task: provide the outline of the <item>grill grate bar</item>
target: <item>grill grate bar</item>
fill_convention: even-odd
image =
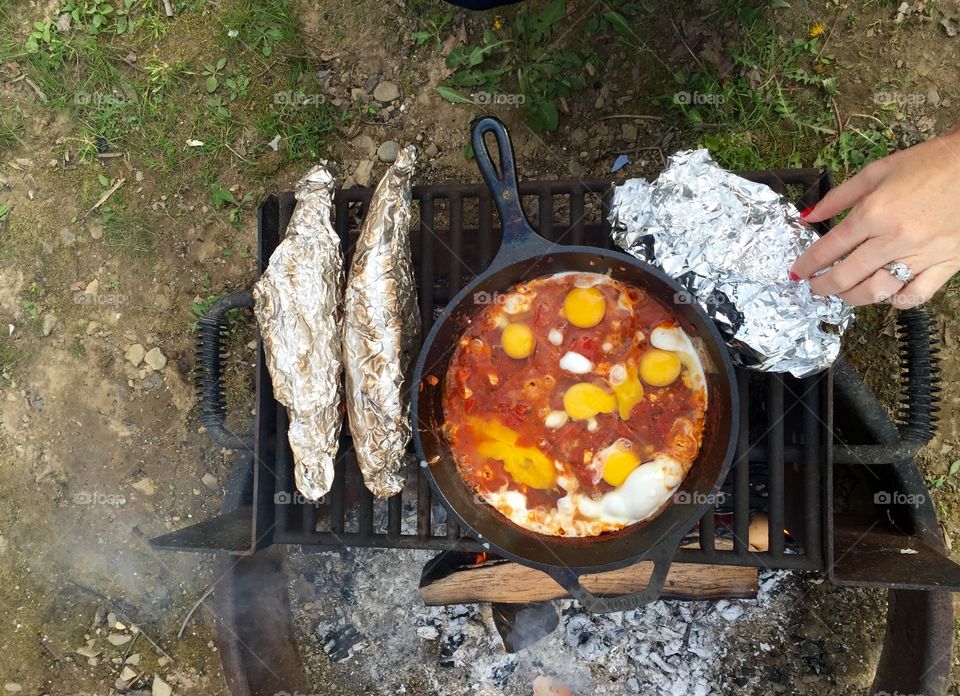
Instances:
[[[330,501],[330,527],[333,534],[344,534],[344,519],[345,515],[344,502],[344,494],[346,473],[345,469],[346,453],[341,452],[335,460],[334,469],[335,474],[329,497]]]
[[[783,376],[774,373],[767,378],[766,412],[768,432],[766,438],[768,445],[768,492],[769,542],[770,554],[777,558],[783,556],[784,548],[784,467],[783,444],[785,411],[784,410],[784,393]]]
[[[388,499],[387,503],[388,509],[388,519],[387,536],[391,541],[395,541],[401,537],[402,515],[402,494],[397,494]]]
[[[277,490],[288,492],[294,490],[292,478],[292,460],[289,443],[286,437],[278,437],[276,444],[276,462]],[[280,529],[287,528],[290,505],[278,504],[275,507],[275,522]],[[276,410],[276,427],[278,433],[286,433],[289,425],[287,412],[285,408],[279,406]]]
[[[804,499],[809,503],[804,511],[805,535],[804,533],[805,555],[817,559],[821,554],[820,515],[821,511],[820,506],[812,503],[819,500],[820,492],[820,423],[817,413],[821,394],[819,388],[823,381],[822,375],[816,375],[803,381],[803,431],[804,435],[803,448],[803,468],[805,475]]]
[[[420,225],[419,229],[420,241],[420,250],[419,263],[420,267],[419,284],[420,309],[423,335],[427,334],[432,326],[433,320],[434,288],[434,198],[426,197],[421,200],[420,211]]]
[[[750,374],[744,371],[738,371],[737,376],[740,399],[740,411],[739,418],[741,426],[737,442],[735,458],[733,466],[735,518],[734,527],[734,550],[738,558],[744,559],[750,554],[748,544],[750,516],[749,466],[750,462],[748,456],[750,449],[749,440]]]

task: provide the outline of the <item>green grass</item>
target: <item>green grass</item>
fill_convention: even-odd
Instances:
[[[148,255],[154,251],[154,242],[156,231],[150,222],[146,220],[141,212],[135,213],[128,212],[125,208],[115,205],[104,206],[101,220],[104,228],[104,242],[112,252],[132,257]]]

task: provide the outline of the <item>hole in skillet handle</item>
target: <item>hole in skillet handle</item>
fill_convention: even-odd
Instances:
[[[474,122],[472,126],[471,142],[478,167],[491,193],[501,219],[503,234],[500,251],[491,267],[522,256],[531,256],[535,253],[547,253],[552,245],[532,228],[523,210],[518,188],[516,169],[510,137],[505,125],[497,118],[485,117]],[[497,144],[499,163],[495,165],[486,137],[489,133],[493,134]]]
[[[570,597],[578,601],[588,613],[611,613],[631,610],[650,603],[660,598],[679,540],[674,543],[662,543],[638,562],[649,561],[655,564],[647,585],[644,589],[629,594],[609,597],[594,594],[582,586],[579,575],[570,568],[554,566],[544,569],[555,581],[569,593]]]

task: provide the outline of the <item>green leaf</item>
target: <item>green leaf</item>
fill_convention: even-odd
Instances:
[[[262,52],[265,57],[269,57],[272,55],[273,49],[272,45],[270,44],[265,44],[262,49]]]
[[[218,70],[222,70],[226,66],[227,60],[226,58],[222,58],[218,60],[217,64],[217,68]]]
[[[106,187],[110,186],[110,180],[106,176],[102,174],[98,174],[97,179],[101,186]]]
[[[206,79],[205,84],[206,91],[209,93],[212,93],[217,90],[219,86],[219,82],[215,76],[211,75]]]
[[[474,151],[472,146],[472,142],[468,141],[465,146],[463,150],[464,158],[468,160],[474,159],[475,155],[474,156]]]
[[[532,129],[537,132],[550,131],[554,131],[558,128],[559,114],[554,103],[547,101],[542,101],[531,105],[527,112],[527,120]]]
[[[222,250],[222,255],[225,256],[232,256],[234,252],[232,248],[227,247]]]
[[[949,475],[953,476],[960,472],[960,459],[954,461],[951,465],[949,469]]]
[[[4,220],[12,209],[12,206],[9,204],[0,204],[0,221]]]
[[[610,11],[604,14],[604,18],[614,29],[620,36],[628,40],[635,39],[635,33],[630,25],[624,17],[619,13],[614,11]]]
[[[444,86],[439,86],[435,88],[437,93],[443,98],[451,103],[466,104],[472,104],[472,101],[454,90]]]
[[[424,31],[415,31],[411,35],[417,45],[422,45],[431,38],[431,33]]]
[[[216,210],[222,209],[227,203],[230,203],[236,205],[236,200],[233,194],[228,190],[218,186],[215,184],[211,184],[212,201]]]

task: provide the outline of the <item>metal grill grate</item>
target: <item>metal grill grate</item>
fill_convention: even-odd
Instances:
[[[701,520],[690,544],[679,550],[675,561],[823,570],[824,497],[821,473],[830,455],[832,416],[830,372],[802,380],[740,371],[738,376],[742,414],[736,459],[723,488],[724,497]],[[410,480],[403,493],[387,501],[377,501],[363,485],[347,432],[343,434],[332,491],[318,504],[303,502],[295,493],[285,411],[275,403],[262,354],[258,363],[254,472],[254,536],[256,549],[275,543],[314,546],[369,546],[401,548],[480,550],[480,545],[443,521],[443,511],[432,503],[429,484],[411,454]],[[482,185],[414,187],[420,217],[411,236],[424,334],[447,301],[491,262],[501,236],[488,190]],[[525,183],[519,187],[532,225],[543,236],[558,243],[612,247],[606,219],[611,185],[608,181]],[[830,185],[815,169],[745,174],[809,206],[819,200]],[[260,210],[260,271],[282,236],[295,203],[291,193],[269,199]],[[335,225],[348,258],[371,193],[370,189],[349,189],[337,193]],[[765,513],[769,520],[769,549],[758,553],[747,546],[751,513]]]

